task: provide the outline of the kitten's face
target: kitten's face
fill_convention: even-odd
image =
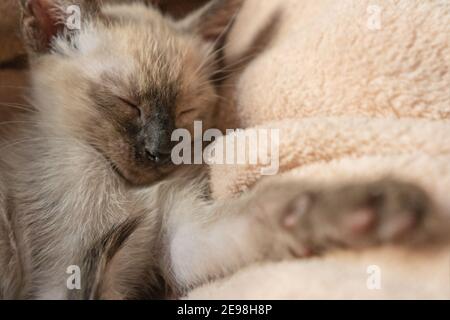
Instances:
[[[54,131],[77,139],[92,146],[105,157],[119,174],[132,184],[138,185],[150,183],[162,178],[176,169],[171,162],[171,152],[173,145],[170,138],[175,128],[188,128],[192,133],[194,121],[203,121],[203,128],[210,128],[217,97],[211,81],[214,63],[211,44],[205,41],[201,37],[188,32],[153,9],[146,9],[141,6],[115,6],[102,9],[102,18],[84,25],[82,30],[71,43],[61,37],[51,43],[53,53],[40,56],[34,64],[33,81],[37,106]]]

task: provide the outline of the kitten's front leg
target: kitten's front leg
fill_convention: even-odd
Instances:
[[[433,223],[435,219],[430,199],[423,190],[414,185],[395,180],[381,180],[371,183],[345,185],[334,187],[307,186],[297,181],[287,182],[280,182],[276,179],[262,184],[243,197],[197,211],[189,220],[177,218],[171,221],[169,264],[173,275],[177,284],[186,289],[203,283],[213,278],[225,275],[253,262],[281,260],[296,257],[302,257],[321,252],[331,247],[362,248],[387,243],[404,243],[425,237],[433,232]]]

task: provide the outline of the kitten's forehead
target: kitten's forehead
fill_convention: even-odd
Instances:
[[[127,61],[124,66],[125,67],[124,74],[117,76],[126,76],[131,87],[136,95],[141,99],[153,99],[157,101],[172,101],[177,93],[181,84],[185,70],[186,56],[186,45],[173,34],[166,34],[165,37],[156,34],[150,30],[130,26],[119,28],[114,32],[114,36],[119,38],[122,43],[120,47],[121,52],[115,52],[121,61]],[[118,47],[116,42],[113,47]]]
[[[87,27],[79,36],[76,55],[80,55],[83,62],[89,65],[88,69],[95,78],[106,73],[119,77],[134,78],[138,84],[147,88],[149,84],[162,83],[172,83],[179,82],[185,66],[190,46],[188,37],[183,37],[168,28],[159,27],[157,32],[143,24],[121,23],[110,27],[100,25]]]
[[[135,11],[126,11],[120,11],[120,17],[109,12],[109,19],[98,19],[84,25],[79,34],[76,48],[67,48],[67,55],[73,55],[74,59],[67,60],[94,82],[103,83],[111,89],[112,93],[127,98],[133,98],[142,102],[168,104],[174,103],[176,97],[195,87],[195,83],[203,83],[204,79],[199,79],[198,75],[202,73],[206,55],[203,49],[206,45],[198,36],[178,30],[172,21],[163,17],[159,13],[149,10],[139,14],[134,17]],[[61,47],[67,44],[61,39]]]

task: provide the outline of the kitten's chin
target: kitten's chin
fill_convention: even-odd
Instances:
[[[145,186],[153,184],[158,182],[162,180],[168,176],[175,171],[177,167],[173,165],[167,165],[165,166],[144,169],[136,168],[131,169],[127,168],[123,169],[118,166],[113,166],[114,169],[120,177],[126,181],[129,185],[136,186]]]
[[[104,153],[102,152],[104,158],[115,173],[128,184],[132,186],[145,186],[153,184],[162,180],[177,170],[178,166],[172,164],[168,164],[157,166],[152,166],[150,165],[144,166],[138,163],[132,163],[133,161],[129,164],[124,164],[123,160],[115,161]]]

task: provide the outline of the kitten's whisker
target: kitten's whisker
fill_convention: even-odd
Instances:
[[[248,55],[247,55],[240,58],[228,64],[224,67],[214,72],[213,71],[213,75],[219,73],[228,72],[226,73],[238,71],[244,66],[241,66],[254,58],[260,54],[258,53],[253,53]]]
[[[33,89],[29,86],[17,86],[5,85],[1,85],[0,83],[0,88],[7,88],[22,89]]]
[[[225,27],[217,37],[213,43],[209,46],[208,51],[213,49],[217,47],[220,41],[223,41],[224,39],[225,34],[229,32],[237,17],[240,11],[241,10],[236,10],[236,11],[230,18],[226,26]],[[206,60],[211,60],[211,58],[216,57],[219,52],[224,50],[226,50],[224,49],[230,45],[229,43],[225,45],[216,50],[214,50],[208,55]]]
[[[74,143],[79,146],[83,148],[87,148],[84,150],[89,150],[92,152],[93,150],[89,148],[86,144],[75,138],[53,137],[38,137],[34,138],[27,138],[11,141],[10,143],[4,144],[0,144],[1,147],[0,150],[1,151],[5,149],[10,148],[17,145],[25,143],[39,142],[42,141],[46,142],[53,141],[63,142],[68,143],[66,142]]]
[[[36,124],[36,122],[30,121],[3,121],[5,122],[0,122],[0,126],[8,125],[13,124],[19,124],[28,123],[32,123]]]
[[[0,107],[2,107],[16,109],[28,112],[35,112],[36,110],[30,106],[19,104],[4,103],[0,102]]]

